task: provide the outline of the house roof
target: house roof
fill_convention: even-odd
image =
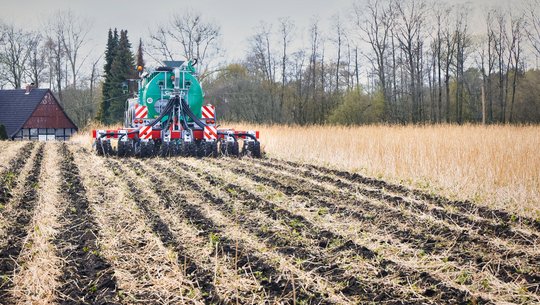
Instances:
[[[23,89],[5,90],[0,90],[0,124],[3,124],[6,128],[9,137],[14,136],[19,131],[32,115],[42,100],[50,90],[48,89],[39,89],[35,88],[30,90],[29,94],[25,94],[27,90]],[[70,122],[72,121],[68,118]]]

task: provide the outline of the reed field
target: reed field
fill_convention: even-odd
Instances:
[[[261,131],[261,141],[268,156],[278,158],[310,162],[356,172],[372,177],[384,179],[411,187],[461,200],[467,199],[479,204],[511,211],[529,217],[540,218],[540,126],[466,125],[387,126],[383,125],[350,127],[338,126],[294,126],[234,124],[225,124],[247,129],[257,129]]]

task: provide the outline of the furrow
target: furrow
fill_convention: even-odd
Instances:
[[[407,188],[406,186],[390,183],[382,180],[366,177],[359,174],[345,171],[327,168],[320,166],[279,159],[271,159],[264,163],[273,167],[274,162],[278,166],[282,164],[286,164],[295,169],[305,168],[312,172],[326,176],[331,178],[336,177],[354,183],[362,185],[368,185],[380,190],[388,190],[405,197],[410,196],[425,201],[443,208],[450,206],[465,214],[473,215],[494,221],[496,223],[502,223],[511,226],[518,224],[528,228],[537,234],[540,233],[540,219],[534,219],[512,214],[508,212],[479,205],[469,201],[454,201],[435,194],[431,194],[420,190]]]
[[[471,264],[479,270],[487,271],[499,278],[499,280],[510,285],[518,284],[530,293],[538,294],[538,284],[535,280],[536,274],[533,269],[539,266],[532,257],[528,262],[517,253],[508,253],[508,249],[499,249],[500,255],[497,260],[492,258],[492,246],[473,234],[472,236],[466,231],[450,231],[447,227],[438,225],[429,221],[417,219],[399,210],[393,210],[375,205],[370,201],[361,201],[349,198],[342,198],[335,192],[321,192],[317,190],[318,186],[307,183],[299,184],[287,177],[273,172],[267,172],[256,167],[245,166],[241,162],[233,163],[221,161],[212,161],[218,166],[227,168],[234,173],[246,176],[255,181],[275,188],[290,196],[299,196],[307,198],[310,206],[327,209],[330,214],[345,218],[350,217],[360,222],[358,229],[360,234],[377,232],[377,236],[389,234],[395,238],[401,243],[409,244],[413,247],[423,249],[421,255],[430,257],[436,253],[435,260],[455,261],[457,265],[467,266]],[[507,264],[507,261],[516,261],[515,266]],[[456,281],[464,282],[459,275]],[[369,226],[373,229],[365,231]]]
[[[60,275],[61,263],[52,243],[59,227],[58,220],[60,213],[62,200],[59,187],[60,183],[59,165],[60,157],[54,144],[45,143],[39,185],[39,193],[37,197],[32,220],[28,225],[28,235],[24,242],[18,262],[18,267],[13,278],[13,288],[12,293],[15,304],[53,304],[55,296],[55,291],[58,286],[58,279]]]
[[[66,206],[61,217],[62,226],[55,240],[55,244],[58,250],[58,255],[65,260],[60,279],[62,283],[58,289],[57,303],[62,304],[78,304],[82,303],[99,304],[118,304],[116,279],[110,263],[101,256],[97,238],[99,231],[88,201],[85,188],[81,180],[78,167],[75,163],[72,152],[68,149],[66,144],[62,144],[58,149],[63,158],[60,165],[60,171],[63,178],[60,186],[64,191]]]
[[[233,195],[235,200],[239,201],[238,205],[249,207],[251,211],[248,215],[256,211],[262,211],[271,219],[276,219],[290,227],[291,231],[301,235],[311,243],[296,245],[289,240],[284,240],[276,237],[280,232],[272,232],[276,234],[270,238],[266,236],[272,229],[267,227],[264,232],[253,232],[269,239],[276,244],[283,245],[286,252],[294,247],[294,255],[306,260],[316,272],[320,272],[336,282],[344,282],[339,276],[347,266],[341,267],[334,262],[346,260],[348,256],[356,256],[362,259],[361,264],[368,263],[372,266],[361,272],[368,279],[381,279],[377,281],[352,277],[348,279],[350,287],[346,287],[342,293],[359,293],[353,287],[361,287],[363,296],[370,300],[374,299],[381,302],[399,299],[403,302],[419,303],[435,299],[437,303],[446,302],[453,304],[458,301],[455,297],[467,299],[471,297],[454,289],[445,286],[437,280],[429,275],[416,273],[389,260],[379,259],[379,254],[345,237],[330,231],[319,228],[305,218],[280,207],[271,202],[240,187],[208,173],[208,168],[202,171],[187,164],[178,165],[187,172],[195,172],[202,180],[218,187]],[[424,288],[423,295],[430,295],[423,300],[409,291],[409,281],[415,282],[419,289]],[[338,245],[328,253],[326,248],[333,244]],[[397,282],[400,286],[394,287],[386,285],[391,282]],[[220,207],[230,206],[224,199]],[[318,252],[309,251],[314,248],[319,248]],[[441,290],[433,290],[434,284]],[[248,217],[245,222],[254,222]],[[399,290],[403,291],[400,296],[396,294]],[[249,226],[254,229],[261,226]],[[320,255],[318,264],[314,264]]]
[[[215,253],[225,261],[235,262],[230,268],[239,268],[238,273],[249,275],[258,281],[266,296],[267,301],[282,302],[291,299],[293,294],[299,302],[303,301],[312,304],[325,304],[324,300],[319,302],[322,298],[316,291],[304,291],[298,288],[304,286],[300,282],[285,275],[266,262],[263,258],[258,256],[254,250],[249,248],[245,243],[239,240],[234,240],[227,236],[227,233],[222,226],[216,223],[211,219],[197,206],[181,193],[168,188],[163,188],[165,181],[161,178],[151,174],[149,170],[144,172],[150,175],[156,186],[153,190],[163,202],[164,205],[170,208],[174,208],[179,216],[189,220],[190,224],[196,227],[200,234],[207,236],[217,245],[219,245],[219,251]],[[161,165],[153,163],[150,168],[155,170],[157,167],[159,172],[164,172]],[[141,163],[135,164],[131,163],[132,169],[140,168]],[[197,191],[195,187],[190,190]],[[184,176],[185,180],[189,177]],[[166,176],[170,176],[168,172]]]
[[[100,229],[99,254],[112,263],[118,286],[117,294],[123,304],[204,304],[200,296],[204,293],[193,284],[185,275],[183,264],[178,264],[178,259],[171,250],[162,243],[160,239],[152,230],[143,213],[136,204],[136,200],[127,187],[124,177],[119,176],[107,166],[108,160],[95,155],[82,148],[78,147],[73,149],[78,165],[81,171],[81,177],[87,190],[86,194],[90,202],[95,215],[95,219]]]
[[[22,193],[13,207],[8,211],[10,215],[5,215],[8,222],[5,238],[5,245],[0,251],[0,303],[7,305],[12,297],[10,292],[13,282],[13,276],[19,262],[18,259],[23,247],[24,241],[28,234],[28,225],[32,219],[35,206],[38,196],[38,183],[40,176],[43,157],[43,146],[41,144],[32,160],[31,167],[25,178]],[[21,172],[19,165],[23,161],[21,160],[14,163],[15,167],[14,172]]]
[[[224,304],[225,302],[219,295],[213,282],[213,275],[211,270],[204,269],[196,264],[195,260],[188,252],[181,241],[178,240],[168,226],[163,220],[160,215],[151,208],[152,204],[145,197],[141,189],[137,187],[138,183],[134,181],[128,176],[123,168],[117,161],[107,160],[107,166],[117,174],[125,179],[126,184],[134,199],[138,207],[144,214],[152,230],[160,239],[165,246],[173,250],[177,255],[178,263],[185,266],[185,273],[190,276],[190,280],[198,285],[200,289],[204,292],[203,297],[205,303],[210,304]]]
[[[13,190],[17,185],[18,181],[18,177],[31,154],[35,143],[28,143],[21,148],[17,154],[16,157],[10,160],[8,165],[4,172],[0,173],[0,213],[4,208],[5,204],[11,199]]]
[[[522,246],[536,246],[540,245],[540,237],[535,233],[528,233],[513,228],[511,223],[502,221],[500,218],[496,220],[483,218],[473,214],[469,211],[465,211],[453,212],[448,210],[448,205],[444,208],[428,200],[411,200],[405,193],[390,194],[383,188],[373,188],[371,184],[359,183],[355,183],[323,174],[316,174],[311,171],[302,170],[301,167],[295,168],[286,167],[279,163],[273,164],[269,162],[261,161],[262,162],[252,161],[258,166],[263,166],[269,170],[279,170],[287,172],[291,172],[300,173],[304,178],[332,184],[337,188],[344,191],[353,190],[368,198],[373,198],[386,201],[390,205],[404,207],[415,213],[429,215],[436,219],[457,225],[477,231],[479,235],[497,237]]]
[[[387,227],[395,228],[392,234],[402,242],[407,243],[413,242],[414,247],[420,247],[429,254],[443,254],[448,255],[448,259],[453,260],[460,264],[473,264],[480,270],[488,268],[503,282],[508,283],[526,281],[528,291],[539,294],[540,268],[538,255],[529,255],[518,247],[512,249],[495,247],[485,238],[485,234],[465,229],[455,230],[439,223],[424,221],[425,217],[418,218],[414,215],[409,215],[400,209],[391,209],[379,206],[373,204],[373,200],[359,200],[352,194],[345,194],[341,192],[331,192],[307,180],[303,180],[270,170],[260,169],[264,172],[255,177],[260,180],[278,186],[281,190],[290,195],[298,195],[311,197],[316,196],[327,199],[321,200],[330,208],[327,203],[333,199],[344,204],[340,209],[346,214],[353,212],[356,217],[362,221],[383,224]],[[241,168],[235,170],[247,174],[252,174],[247,166],[240,166]],[[489,256],[498,254],[495,261],[490,261]],[[410,227],[415,227],[419,234],[410,232]],[[381,218],[384,214],[388,223],[381,223]],[[281,177],[281,179],[271,179],[266,177]],[[305,185],[309,185],[309,191],[305,191]],[[286,185],[279,181],[287,181]],[[366,216],[367,215],[377,215],[376,217]],[[407,226],[403,226],[403,222],[407,223]],[[449,241],[454,241],[450,246]]]

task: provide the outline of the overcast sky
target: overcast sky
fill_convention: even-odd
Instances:
[[[71,9],[76,15],[86,17],[92,25],[88,36],[89,40],[86,47],[93,50],[95,59],[104,52],[107,30],[111,28],[127,29],[134,48],[139,38],[147,39],[151,29],[160,24],[166,23],[172,14],[180,13],[187,8],[201,12],[204,18],[213,21],[221,26],[223,44],[228,61],[242,58],[247,48],[247,39],[254,31],[261,21],[272,23],[276,23],[279,17],[291,17],[294,21],[299,32],[306,29],[316,15],[324,32],[329,30],[331,17],[338,13],[346,17],[351,10],[353,1],[365,2],[365,0],[201,0],[190,1],[178,0],[173,1],[157,0],[46,0],[0,0],[0,20],[18,25],[27,29],[35,29],[44,24],[56,11]],[[451,3],[469,3],[474,7],[477,15],[482,14],[478,8],[493,5],[499,3],[516,3],[511,0],[474,0],[470,1],[456,0],[447,0]]]

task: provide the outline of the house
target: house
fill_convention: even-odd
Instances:
[[[50,89],[39,89],[28,86],[27,89],[0,90],[0,124],[5,126],[8,137],[13,140],[37,140],[41,141],[52,140],[67,140],[79,129],[67,115],[52,93]]]

